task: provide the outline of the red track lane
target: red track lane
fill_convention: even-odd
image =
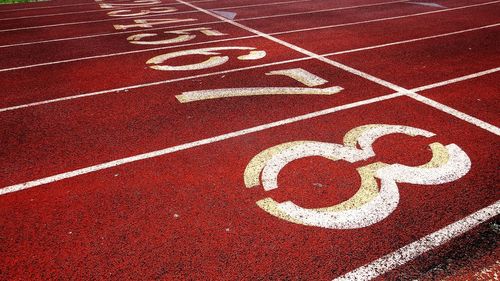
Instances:
[[[488,6],[481,6],[467,9],[419,16],[414,17],[349,26],[294,33],[283,35],[276,37],[321,54],[372,46],[386,43],[418,38],[483,26],[497,23],[498,19],[497,13]],[[172,48],[176,45],[138,45],[127,43],[126,38],[134,34],[118,34],[110,36],[89,38],[84,39],[49,43],[41,45],[37,44],[25,46],[21,46],[2,49],[0,56],[2,68],[6,68],[71,59],[100,55],[162,47]],[[186,42],[181,44],[204,42],[208,40],[222,40],[249,35],[245,30],[224,23],[206,26],[225,32],[227,36],[208,37],[200,35],[194,40]],[[279,32],[300,29],[291,21],[286,30],[273,30]],[[36,56],[18,56],[19,53],[31,53],[33,52],[44,54]],[[425,28],[428,21],[439,23],[432,29]],[[312,32],[317,40],[312,41],[307,39],[306,32]],[[84,44],[93,48],[79,48],[79,44]],[[160,34],[170,28],[153,32]],[[53,52],[53,49],[65,50],[61,52]]]
[[[93,35],[114,32],[113,24],[124,24],[126,25],[135,23],[130,19],[92,23],[20,30],[5,31],[1,33],[9,34],[9,39],[0,40],[1,45],[20,43],[80,36]],[[430,7],[406,4],[398,4],[393,4],[352,9],[328,12],[317,13],[318,19],[324,19],[329,18],[326,24],[344,23],[351,21],[355,21],[408,14],[434,10],[436,9]],[[255,22],[267,30],[273,25],[282,29],[288,27],[281,23],[296,22],[301,26],[304,24],[317,23],[319,25],[325,25],[325,21],[318,21],[311,19],[311,14],[263,19],[245,21],[245,24],[251,25]],[[219,22],[215,18],[199,12],[185,14],[168,16],[152,16],[153,19],[168,18],[178,18],[183,19],[194,18],[198,20],[194,22],[185,22],[174,24],[162,25],[156,25],[153,27],[164,27],[184,25],[193,25],[202,24],[206,22]],[[247,13],[255,15],[259,17],[276,15],[276,10],[280,8],[275,7],[266,9],[244,9]],[[243,11],[238,11],[238,19],[248,18]],[[129,31],[136,31],[140,32],[151,28],[130,28]],[[468,1],[463,0],[456,2],[456,6],[467,5]],[[300,20],[305,17],[309,20]],[[333,7],[346,7],[340,5]],[[276,23],[277,18],[281,24]]]
[[[334,59],[375,76],[407,88],[412,88],[437,82],[497,67],[500,60],[500,54],[498,50],[498,37],[500,28],[497,27],[454,36],[429,40],[425,42],[416,42],[410,45],[390,47],[351,54],[335,56]],[[402,67],[401,61],[405,62]]]
[[[500,75],[499,72],[474,79],[469,81],[452,84],[442,88],[434,89],[422,92],[423,95],[437,101],[452,107],[496,126],[500,126],[500,120],[498,114],[498,109],[500,106],[500,98],[498,94],[498,81],[500,81]]]
[[[81,278],[86,279],[251,279],[258,276],[264,279],[297,279],[328,280],[354,269],[455,221],[499,199],[495,183],[499,180],[497,171],[498,155],[484,156],[499,145],[497,138],[489,133],[407,98],[400,98],[281,127],[161,157],[66,180],[22,192],[5,195],[0,206],[4,259],[0,266],[5,279]],[[401,198],[397,209],[386,219],[370,227],[353,230],[331,230],[292,224],[269,215],[256,206],[255,201],[271,196],[277,200],[291,199],[298,204],[317,207],[339,202],[356,192],[359,184],[354,165],[318,159],[299,160],[286,169],[280,177],[281,187],[274,192],[264,192],[261,188],[245,189],[241,175],[250,159],[263,150],[280,143],[298,140],[315,140],[340,143],[345,132],[356,126],[371,123],[399,124],[420,127],[438,134],[431,140],[392,135],[375,142],[376,155],[372,161],[398,162],[414,166],[429,161],[428,141],[458,144],[469,156],[473,164],[468,174],[456,182],[434,186],[398,185]],[[321,183],[331,188],[313,187],[313,183]]]
[[[3,151],[0,162],[5,163],[0,179],[0,186],[6,186],[58,173],[150,151],[181,144],[328,108],[391,93],[389,90],[348,73],[316,61],[307,61],[287,64],[203,78],[151,87],[108,94],[13,111],[0,113],[0,127],[5,131],[0,134]],[[312,73],[316,73],[329,82],[322,87],[341,86],[346,90],[330,96],[274,96],[226,98],[181,104],[174,96],[190,90],[215,89],[243,87],[305,87],[301,83],[283,76],[268,76],[264,74],[273,70],[302,68]]]
[[[188,71],[160,71],[149,68],[146,62],[153,57],[167,53],[184,50],[176,48],[168,51],[157,51],[153,53],[141,53],[123,57],[118,60],[114,58],[105,58],[88,62],[83,61],[65,64],[40,67],[19,71],[7,72],[0,76],[0,84],[5,86],[3,93],[2,107],[15,105],[97,91],[112,89],[121,87],[185,77],[219,71],[251,66],[303,57],[300,53],[290,52],[287,48],[265,39],[260,38],[236,41],[229,44],[211,44],[210,47],[229,47],[227,46],[256,48],[267,51],[267,55],[263,59],[242,61],[237,59],[238,56],[247,55],[249,51],[240,51],[236,50],[222,51],[225,55],[229,55],[231,59],[226,63],[220,66],[202,70]],[[169,60],[168,64],[173,65],[198,63],[208,59],[204,56],[189,56]]]

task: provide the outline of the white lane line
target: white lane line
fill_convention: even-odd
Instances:
[[[175,0],[177,1],[219,19],[236,26],[274,42],[305,55],[323,62],[330,65],[341,69],[355,75],[366,79],[380,85],[401,93],[425,104],[456,117],[462,120],[486,130],[494,134],[498,135],[500,131],[498,127],[483,121],[459,111],[420,95],[412,91],[385,80],[379,78],[362,71],[353,68],[341,63],[329,59],[325,57],[272,36],[241,24],[237,22],[224,18],[214,13],[182,0]]]
[[[362,8],[369,7],[399,3],[409,1],[407,0],[396,0],[398,1],[393,1],[361,5],[342,7],[327,9],[316,10],[304,12],[281,14],[267,16],[253,17],[240,19],[237,21],[242,21],[260,19],[264,19],[289,16],[301,15],[331,11]],[[6,29],[0,30],[0,32],[7,32],[23,30],[36,29],[51,27],[74,25],[92,23],[114,21],[126,19],[137,18],[142,18],[146,17],[151,18],[166,16],[164,15],[158,14],[156,15],[149,15],[137,17],[130,17],[116,18],[88,21],[72,22],[55,24],[35,26],[23,27]],[[174,27],[182,27],[199,25],[204,24],[213,24],[222,23],[222,21],[213,21],[211,22],[207,22],[191,24],[179,25]],[[143,30],[153,30],[150,28],[143,28]],[[195,11],[190,11],[191,13],[195,13]]]
[[[311,56],[302,58],[288,60],[258,65],[215,72],[173,79],[134,85],[82,94],[35,102],[2,108],[0,108],[0,113],[10,111],[31,107],[66,101],[94,96],[140,88],[165,84],[206,77],[217,75],[230,73],[276,65],[277,65],[301,61],[312,60]],[[321,55],[326,57],[366,50],[401,44],[446,36],[446,34],[432,36],[383,44],[362,48],[340,51]],[[455,78],[456,81],[462,81],[495,72],[493,68],[485,71],[469,75],[463,77]],[[461,31],[450,33],[451,34],[456,34],[466,32],[465,31]],[[449,81],[439,82],[440,83],[455,83]],[[413,91],[419,91],[420,87],[412,90]],[[481,28],[477,28],[475,29],[469,29],[469,31],[479,29]],[[256,34],[251,37],[258,37]]]
[[[457,10],[488,5],[500,2],[500,1],[492,1],[494,2],[489,2],[478,4],[462,6],[443,10],[428,12],[405,15],[401,16],[381,18],[372,20],[362,21],[331,25],[309,28],[299,29],[292,31],[295,32],[310,31],[314,30],[334,28],[337,27],[350,26],[364,24],[374,22],[381,22],[387,20],[399,19],[404,18],[414,17],[424,15]],[[133,31],[129,31],[109,33],[103,33],[99,34],[64,38],[19,43],[4,45],[0,45],[0,48],[4,48],[28,45],[39,44],[72,40],[76,40],[83,39],[106,36],[110,36],[122,34],[127,34],[139,32],[135,30]],[[147,29],[148,31],[159,30],[169,30],[173,28],[192,26],[210,24],[217,24],[224,23],[220,21],[209,22],[192,24],[167,27],[153,28]],[[240,19],[240,21],[259,19],[259,17],[253,17],[255,18]],[[286,34],[287,30],[279,33],[272,33],[275,34]]]
[[[406,95],[416,100],[425,104],[441,111],[449,114],[457,118],[474,125],[492,133],[500,137],[500,128],[497,127],[487,122],[481,120],[472,116],[457,110],[453,108],[423,96],[413,92],[407,92]]]
[[[36,18],[45,17],[67,15],[78,14],[100,12],[106,12],[113,11],[110,9],[104,9],[100,9],[84,11],[56,13],[39,15],[35,15],[18,17],[5,18],[1,18],[0,21],[12,20],[32,18]],[[305,2],[309,2],[313,0],[292,0],[290,1],[286,1],[266,3],[235,6],[213,8],[213,10],[221,10],[234,9],[254,7],[268,6],[277,5],[298,3]],[[166,7],[176,5],[182,5],[179,3],[168,4],[160,3],[162,4],[143,6],[137,6],[138,8],[161,7],[165,6]],[[180,12],[170,13],[168,15],[182,14],[191,12],[193,11],[184,11]],[[125,7],[121,9],[131,9]]]
[[[230,38],[205,41],[204,42],[190,43],[160,47],[130,51],[84,57],[55,61],[7,68],[0,69],[0,72],[5,72],[30,68],[53,65],[65,63],[75,62],[94,59],[98,59],[117,56],[132,54],[161,50],[165,50],[173,48],[183,47],[187,47],[212,43],[218,43],[260,37],[257,35],[248,35],[250,36],[245,36]],[[324,54],[321,56],[326,56],[343,54],[362,51],[403,44],[415,42],[449,36],[495,27],[500,26],[500,23],[467,29],[429,36],[393,42],[371,46],[347,50]],[[289,31],[270,33],[268,35],[276,35],[289,34],[303,31],[299,30],[297,31],[291,30]]]
[[[482,223],[491,219],[500,214],[500,200],[470,215],[447,226],[399,249],[368,264],[354,270],[333,280],[336,281],[362,281],[374,279],[412,260],[425,253],[438,247],[478,226]]]
[[[5,187],[0,189],[0,195],[6,194],[23,190],[77,176],[129,163],[156,157],[183,150],[232,138],[284,125],[313,118],[352,108],[387,100],[399,97],[405,94],[398,92],[392,94],[368,99],[322,110],[277,121],[217,136],[175,146],[163,149],[120,159],[91,166],[84,168],[62,173],[47,177]],[[430,88],[466,80],[464,77],[463,79],[453,79],[421,87],[422,88],[430,89]],[[472,75],[468,75],[469,79],[479,77]]]
[[[79,4],[69,4],[65,5],[47,6],[38,7],[22,8],[18,9],[0,10],[0,13],[7,12],[21,11],[30,10],[36,10],[47,9],[64,7],[83,6],[93,5],[97,5],[100,3],[81,3]],[[216,0],[200,0],[198,1],[193,1],[190,3],[198,3],[209,2],[218,1]],[[171,2],[173,3],[165,3],[163,4],[174,5],[179,5],[179,3]],[[148,7],[153,5],[139,5],[137,6],[133,6],[136,7]]]
[[[412,89],[412,91],[416,92],[420,92],[437,87],[445,86],[446,85],[455,83],[467,80],[486,75],[494,73],[500,71],[500,67],[496,67],[498,68],[494,68],[487,70],[468,75],[463,76],[448,80],[428,85]]]

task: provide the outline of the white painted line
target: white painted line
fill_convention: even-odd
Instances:
[[[341,10],[362,8],[383,5],[405,2],[409,0],[396,0],[398,1],[393,1],[377,3],[361,5],[342,7],[327,9],[316,10],[304,12],[281,14],[266,16],[255,17],[239,19],[238,21],[242,21],[260,19],[264,19],[289,16],[301,15]],[[152,18],[166,16],[161,14],[155,15],[150,15],[135,17],[112,18],[90,21],[84,21],[63,23],[46,25],[23,27],[6,29],[0,30],[0,32],[6,32],[24,30],[45,28],[48,27],[53,27],[73,25],[93,23],[113,21],[128,19],[144,18],[145,17]],[[184,25],[172,26],[173,27],[182,27],[199,25],[204,24],[215,24],[223,22],[221,21],[215,21],[211,22],[207,22],[191,24]],[[148,28],[143,29],[146,30],[153,30]],[[193,13],[196,11],[191,11],[189,12]]]
[[[500,200],[462,219],[424,237],[370,263],[333,280],[336,281],[362,281],[374,279],[414,259],[423,254],[440,246],[480,225],[482,223],[491,219],[500,214]]]
[[[432,107],[441,111],[449,114],[457,118],[474,125],[492,133],[500,137],[500,128],[497,127],[491,124],[469,115],[465,113],[459,111],[448,106],[413,92],[409,92],[405,94],[414,99]]]
[[[305,55],[323,62],[330,65],[341,69],[350,73],[366,79],[375,83],[381,85],[412,98],[458,118],[462,120],[486,130],[494,134],[499,135],[500,129],[493,125],[442,104],[420,95],[412,91],[385,80],[379,78],[362,71],[353,68],[338,62],[334,61],[302,48],[267,34],[228,19],[222,17],[214,13],[181,0],[175,0],[193,8],[224,21],[228,23],[241,28],[255,34]]]
[[[369,99],[331,108],[278,121],[250,128],[192,142],[170,147],[165,149],[154,151],[104,163],[51,176],[18,184],[5,187],[0,189],[0,196],[54,182],[110,168],[138,161],[153,158],[196,147],[225,140],[276,127],[292,123],[317,117],[348,109],[364,105],[391,99],[402,96],[402,93],[397,93]]]
[[[425,91],[426,90],[451,84],[471,79],[490,74],[500,71],[500,67],[496,67],[498,68],[494,68],[487,70],[468,75],[463,76],[448,80],[428,85],[412,89],[412,91],[417,92]]]
[[[88,13],[99,12],[108,12],[113,10],[103,9],[101,8],[99,9],[83,11],[57,13],[37,15],[26,16],[6,18],[1,18],[0,21],[21,19],[32,18],[47,17],[54,16],[67,15]],[[213,8],[216,10],[220,10],[235,9],[253,7],[267,6],[298,3],[305,2],[309,2],[313,0],[292,0],[290,1],[286,1],[266,3],[254,4],[235,6]],[[162,3],[157,5],[139,6],[135,7],[142,8],[157,7],[161,7],[165,6],[166,7],[176,5],[182,5],[178,3],[169,4]],[[180,14],[194,12],[192,11],[181,11],[183,12],[169,13],[168,15]],[[122,9],[127,9],[126,7]]]
[[[499,1],[492,1],[494,2],[489,2],[477,4],[462,6],[443,10],[419,13],[399,16],[382,18],[370,20],[355,22],[308,28],[294,30],[293,32],[311,31],[313,30],[326,29],[338,27],[358,25],[375,22],[380,22],[390,20],[413,17],[430,14],[452,11],[487,5],[498,3]],[[118,35],[123,34],[137,33],[137,29],[132,31],[129,31],[106,33],[82,36],[71,37],[55,39],[27,42],[4,45],[0,45],[0,48],[4,48],[28,45],[63,41],[84,39],[97,37]],[[147,31],[159,30],[163,30],[176,28],[210,24],[217,24],[224,23],[221,21],[208,22],[191,24],[187,24],[175,26],[155,28],[148,28]],[[262,17],[254,17],[250,18],[240,19],[237,21],[242,21],[259,19]],[[278,32],[272,34],[285,34],[289,31]],[[273,17],[279,17],[282,15],[278,14]],[[382,4],[373,4],[377,6]],[[383,2],[384,5],[389,3]],[[343,9],[350,8],[348,7],[344,7]],[[398,4],[400,1],[396,1]]]
[[[233,69],[224,71],[215,72],[192,76],[141,84],[105,90],[70,96],[36,102],[14,106],[0,108],[0,113],[4,112],[53,103],[88,97],[134,89],[165,84],[199,78],[253,69],[276,65],[284,64],[301,61],[311,60],[313,58],[307,57],[304,58],[294,59],[246,67]],[[354,52],[378,48],[419,41],[427,39],[436,38],[491,27],[490,25],[476,28],[454,32],[431,36],[407,40],[389,43],[361,48],[335,52],[331,53],[323,54],[325,57]],[[462,81],[495,72],[491,69],[485,71],[453,79],[451,80]],[[200,43],[171,46],[174,47],[188,46],[207,43],[208,42],[202,42]],[[219,42],[233,40],[230,38],[228,39],[209,41],[210,42]],[[449,80],[447,81],[440,82],[437,84],[443,84],[455,83]],[[106,57],[111,55],[88,57],[88,59]],[[240,39],[258,37],[258,35],[252,35],[254,36],[240,37]],[[51,63],[51,64],[74,61],[72,60],[68,60]],[[153,48],[152,50],[166,49],[172,47]],[[9,70],[20,69],[25,67],[10,68]],[[50,65],[48,64],[39,64],[32,66]],[[415,89],[411,91],[420,91],[420,87]],[[129,54],[134,52],[126,52],[125,54]],[[8,70],[0,70],[0,72],[6,71]],[[136,52],[143,52],[141,51],[133,51]],[[429,87],[433,88],[434,86]]]

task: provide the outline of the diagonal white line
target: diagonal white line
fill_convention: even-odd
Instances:
[[[362,281],[374,279],[412,260],[426,252],[436,248],[480,225],[482,223],[500,215],[500,200],[462,219],[424,237],[401,248],[368,264],[363,266],[333,280],[336,281]]]

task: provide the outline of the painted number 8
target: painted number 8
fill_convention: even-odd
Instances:
[[[366,227],[381,221],[390,215],[397,207],[399,200],[399,195],[397,183],[408,183],[422,185],[435,185],[454,181],[462,177],[470,170],[471,164],[469,157],[461,148],[454,144],[443,145],[437,142],[429,145],[432,152],[432,159],[424,165],[413,167],[397,164],[389,164],[378,162],[357,168],[361,181],[361,185],[358,191],[348,200],[330,207],[310,209],[301,207],[290,201],[279,203],[270,197],[257,201],[257,205],[271,215],[290,222],[305,225],[334,229],[350,229]],[[265,150],[254,157],[247,166],[244,173],[244,181],[247,188],[252,188],[261,185],[267,191],[278,188],[277,178],[279,173],[288,163],[301,158],[313,156],[320,156],[334,161],[343,160],[352,163],[368,159],[375,156],[372,145],[378,138],[391,134],[399,133],[414,136],[433,137],[433,133],[413,127],[381,124],[372,124],[354,128],[344,136],[343,145],[338,144],[313,141],[299,141],[284,143]],[[376,178],[380,180],[379,188]]]

